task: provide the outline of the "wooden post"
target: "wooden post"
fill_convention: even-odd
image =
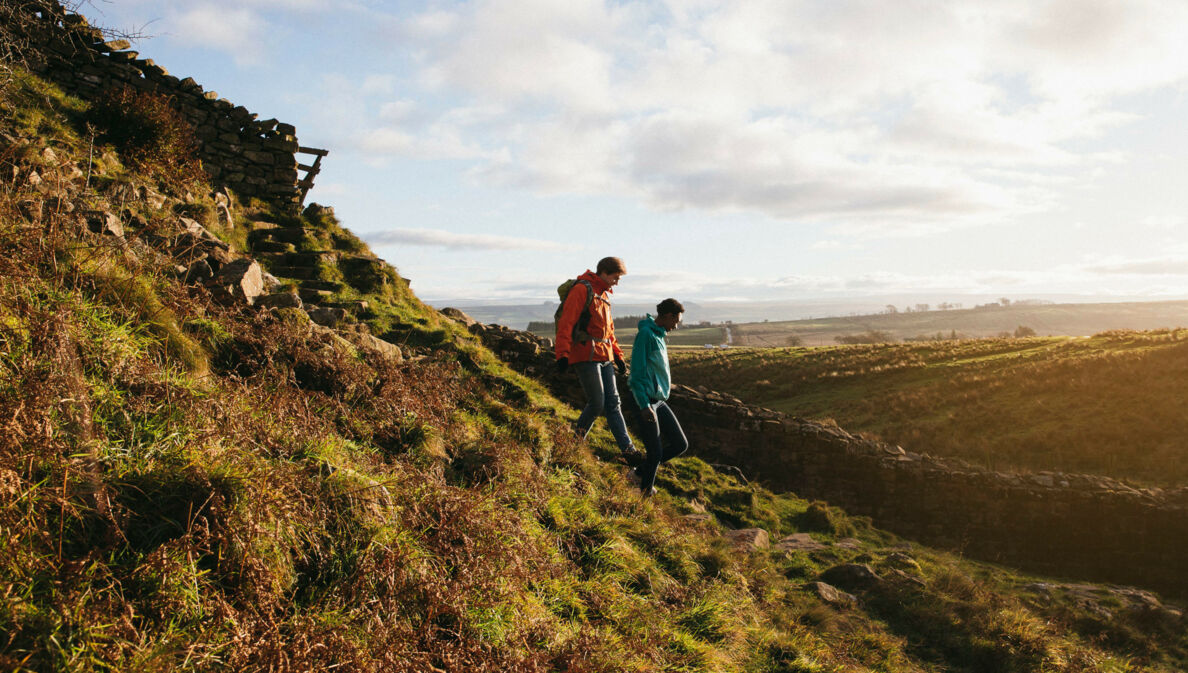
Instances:
[[[298,147],[298,153],[314,155],[315,159],[311,165],[298,164],[298,169],[307,171],[305,177],[296,184],[300,191],[300,198],[299,205],[303,207],[308,191],[314,186],[314,178],[320,171],[320,165],[322,158],[328,155],[328,150],[305,147]]]

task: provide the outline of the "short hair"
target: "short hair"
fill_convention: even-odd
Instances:
[[[679,301],[674,298],[668,298],[660,302],[656,307],[657,315],[671,314],[675,315],[684,313],[685,309],[683,305]]]
[[[608,274],[619,273],[626,274],[626,269],[625,265],[621,259],[617,257],[605,257],[599,261],[596,268],[596,272],[600,274]]]

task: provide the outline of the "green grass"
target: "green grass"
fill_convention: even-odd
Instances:
[[[401,363],[366,356],[336,337],[312,332],[301,311],[261,311],[215,304],[205,292],[173,281],[172,259],[137,255],[69,229],[65,220],[34,228],[12,204],[37,195],[0,190],[0,645],[0,668],[17,671],[214,671],[395,670],[538,671],[1175,671],[1188,663],[1186,636],[1103,588],[1088,608],[1079,590],[1058,588],[1053,600],[1037,601],[1026,587],[1040,580],[911,545],[839,510],[749,485],[689,457],[663,467],[657,497],[645,501],[625,482],[611,436],[601,427],[580,443],[568,429],[577,412],[551,397],[540,383],[515,374],[462,330],[426,307],[401,283],[358,294],[377,305],[372,329],[402,338],[413,358]],[[824,570],[843,562],[868,563],[888,579],[876,587],[858,590],[858,607],[833,608],[802,588]],[[726,527],[764,526],[774,537],[806,532],[822,545],[817,551],[735,550],[723,535]],[[349,238],[325,213],[304,213],[320,246]],[[149,228],[162,226],[171,208],[142,210]],[[115,208],[106,193],[86,193],[98,207]]]
[[[914,451],[960,457],[993,469],[1046,470],[1095,473],[1159,486],[1188,484],[1182,438],[1188,431],[1188,330],[1160,330],[1147,332],[1108,332],[1089,338],[990,339],[902,344],[781,349],[745,349],[708,353],[686,351],[675,354],[674,380],[730,392],[744,400],[799,416],[834,420],[847,430],[869,434]]]

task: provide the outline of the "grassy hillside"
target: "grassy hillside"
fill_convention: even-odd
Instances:
[[[836,345],[837,338],[879,332],[886,336],[885,341],[902,341],[925,338],[983,338],[1015,333],[1020,326],[1028,327],[1041,336],[1084,336],[1121,328],[1137,330],[1169,328],[1188,324],[1188,301],[1167,301],[1161,302],[1099,303],[1095,304],[1021,304],[974,309],[917,312],[740,324],[732,328],[735,344],[742,346],[767,347]]]
[[[689,457],[663,470],[660,496],[644,501],[626,485],[607,432],[579,443],[568,430],[577,413],[505,367],[463,330],[419,302],[390,266],[366,283],[335,264],[320,270],[320,279],[285,282],[342,303],[368,301],[368,308],[337,330],[317,326],[299,309],[262,309],[220,299],[209,285],[192,281],[193,251],[178,217],[199,219],[237,255],[256,251],[268,224],[302,228],[297,255],[342,250],[366,253],[325,208],[294,217],[258,204],[233,203],[234,221],[221,224],[208,184],[101,144],[93,153],[82,130],[89,105],[22,74],[0,96],[0,625],[0,669],[16,671],[788,671],[1176,671],[1188,666],[1188,643],[1179,609],[1146,592],[1039,580],[911,545],[830,508],[750,486]],[[776,538],[800,534],[785,546],[734,547],[727,531],[759,526]],[[370,333],[400,347],[399,357],[359,346],[356,337]]]
[[[1177,485],[1188,483],[1188,344],[1188,329],[1141,332],[1107,332],[1088,338],[999,339],[781,349],[738,349],[727,352],[682,352],[673,368],[676,381],[728,391],[745,400],[804,417],[833,419],[848,430],[866,432],[915,451],[960,457],[994,469],[1054,470],[1103,474],[1148,484]]]

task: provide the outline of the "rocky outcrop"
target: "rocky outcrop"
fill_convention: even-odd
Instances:
[[[274,119],[260,120],[257,115],[203,88],[191,78],[177,78],[150,59],[141,59],[126,40],[108,41],[100,30],[89,26],[81,16],[67,13],[53,0],[31,4],[29,9],[35,29],[30,32],[28,53],[34,70],[72,94],[91,100],[106,91],[123,87],[166,95],[194,129],[203,166],[213,180],[234,190],[241,198],[256,197],[297,208],[301,202],[296,154],[299,149],[295,128]]]
[[[1093,475],[1054,473],[1019,474],[989,471],[960,461],[910,452],[898,446],[859,438],[835,426],[796,418],[740,402],[737,398],[710,390],[676,385],[669,402],[679,417],[690,440],[690,453],[711,463],[733,466],[769,487],[840,506],[852,514],[869,516],[880,527],[937,547],[958,550],[974,558],[1003,563],[1038,572],[1147,587],[1180,596],[1188,596],[1188,558],[1182,542],[1188,538],[1188,489],[1137,489],[1113,479]],[[559,397],[580,405],[583,399],[575,377],[555,374],[551,340],[501,326],[475,323],[468,328],[493,351],[519,371],[545,381]]]

